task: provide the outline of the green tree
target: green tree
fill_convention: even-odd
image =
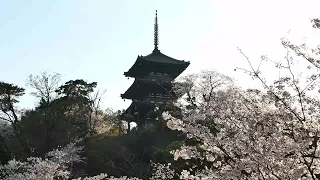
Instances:
[[[13,128],[14,135],[12,137],[18,142],[19,146],[19,148],[21,148],[23,153],[19,153],[19,156],[26,156],[26,157],[30,155],[30,150],[28,146],[27,141],[24,137],[22,129],[21,125],[20,127],[19,119],[17,111],[14,106],[18,101],[19,103],[18,98],[25,94],[24,93],[25,89],[9,83],[1,82],[0,83],[0,120],[10,123]]]
[[[59,146],[63,146],[77,139],[87,137],[92,129],[91,130],[89,121],[92,120],[92,115],[94,111],[92,108],[93,101],[89,98],[97,84],[96,82],[88,83],[83,80],[72,80],[57,88],[57,75],[52,76],[44,73],[40,76],[31,76],[34,78],[29,78],[29,85],[31,84],[36,90],[33,94],[40,99],[39,104],[35,109],[26,111],[21,117],[21,121],[20,123],[27,138],[33,154],[37,156],[42,156],[47,152]],[[55,90],[53,91],[54,86]]]

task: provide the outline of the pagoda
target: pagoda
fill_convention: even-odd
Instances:
[[[131,68],[126,72],[124,72],[125,77],[130,77],[135,79],[133,83],[127,90],[124,94],[120,94],[122,99],[128,99],[132,100],[131,105],[122,113],[121,117],[129,123],[132,122],[136,122],[138,127],[139,128],[144,126],[147,122],[152,120],[149,115],[157,106],[160,110],[162,109],[172,102],[173,93],[172,92],[172,83],[174,79],[178,76],[189,66],[190,62],[181,60],[178,60],[168,56],[160,52],[158,48],[158,23],[157,10],[156,13],[154,28],[154,49],[151,54],[144,56],[138,56],[135,62]]]

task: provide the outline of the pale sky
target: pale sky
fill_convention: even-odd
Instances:
[[[234,67],[243,67],[248,68],[248,64],[236,48],[239,47],[249,56],[253,63],[257,65],[260,56],[266,54],[275,58],[284,56],[280,38],[288,35],[289,29],[293,37],[309,36],[315,31],[311,28],[310,17],[320,17],[320,0],[305,0],[301,1],[287,0],[271,0],[267,1],[257,0],[137,0],[96,0],[92,1],[84,0],[63,0],[48,1],[41,0],[25,1],[8,1],[0,1],[0,81],[12,83],[25,87],[25,81],[29,74],[39,74],[44,71],[61,73],[63,82],[70,80],[79,79],[97,82],[100,89],[107,89],[102,108],[125,109],[130,104],[129,100],[123,101],[120,97],[132,83],[133,79],[129,80],[122,74],[132,66],[138,55],[147,55],[153,51],[153,30],[155,9],[158,9],[159,31],[159,48],[162,53],[177,59],[190,61],[190,67],[181,75],[197,72],[204,69],[213,68],[220,72],[233,77],[244,87],[252,86],[252,80],[246,75],[241,72],[234,72]],[[25,108],[33,108],[35,104],[35,99],[29,95],[29,88],[18,106]],[[312,42],[320,41],[318,35]]]

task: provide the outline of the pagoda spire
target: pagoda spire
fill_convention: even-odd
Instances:
[[[154,51],[158,51],[158,48],[159,41],[158,37],[159,39],[158,25],[157,10],[156,11],[155,21],[154,28]]]

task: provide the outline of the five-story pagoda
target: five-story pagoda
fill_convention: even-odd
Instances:
[[[156,13],[154,29],[154,49],[151,54],[144,56],[138,56],[133,66],[126,72],[124,72],[124,76],[135,78],[133,83],[124,94],[120,94],[123,99],[131,99],[132,103],[122,115],[122,118],[126,120],[128,123],[133,122],[137,122],[138,128],[143,126],[148,121],[148,117],[149,113],[153,111],[155,107],[159,107],[160,110],[171,102],[170,100],[172,96],[171,89],[172,91],[172,81],[178,76],[189,66],[190,62],[175,59],[168,56],[160,52],[158,48],[158,27],[157,10]]]

